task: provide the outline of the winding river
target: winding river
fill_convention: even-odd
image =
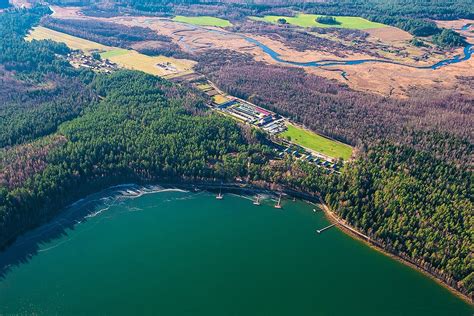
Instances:
[[[279,62],[298,66],[309,67],[337,66],[358,65],[366,63],[382,63],[398,65],[420,69],[430,69],[435,70],[447,65],[453,64],[469,60],[474,52],[473,45],[470,44],[464,47],[463,56],[459,55],[455,56],[452,58],[440,61],[430,66],[417,66],[401,63],[386,59],[370,59],[348,60],[347,61],[341,60],[323,60],[308,62],[300,62],[288,61],[281,58],[281,55],[276,52],[266,45],[257,40],[249,37],[243,36],[245,40],[260,47],[264,52],[274,60]]]
[[[0,315],[275,315],[430,315],[472,315],[474,309],[440,285],[416,271],[370,248],[333,227],[318,235],[314,231],[330,225],[323,213],[303,202],[283,200],[283,209],[275,209],[272,196],[263,196],[261,206],[252,205],[252,197],[226,194],[223,200],[216,200],[214,195],[204,191],[164,190],[158,187],[120,186],[91,196],[76,203],[47,224],[22,236],[0,256]]]
[[[262,49],[262,51],[274,60],[278,62],[297,66],[310,67],[344,66],[357,65],[368,63],[381,63],[397,65],[419,69],[427,69],[436,70],[445,66],[458,63],[469,60],[474,52],[474,45],[470,44],[466,45],[463,50],[463,55],[459,55],[439,61],[432,65],[422,66],[417,66],[398,62],[388,59],[370,59],[348,60],[334,60],[330,59],[307,62],[299,62],[289,61],[281,58],[281,55],[263,43],[253,38],[237,33],[232,33],[232,34],[240,37],[250,43],[257,46]],[[198,28],[211,32],[227,35],[230,34],[226,31],[225,31],[200,27]],[[460,29],[464,31],[467,30],[471,27],[471,24],[466,24]],[[192,26],[196,29],[199,27]]]

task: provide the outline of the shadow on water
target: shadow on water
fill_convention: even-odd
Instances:
[[[161,188],[156,186],[150,187],[143,187],[135,185],[123,185],[110,188],[95,194],[91,195],[84,199],[80,200],[69,206],[63,211],[46,224],[41,226],[36,229],[21,236],[10,246],[2,252],[0,252],[0,281],[4,280],[8,274],[16,267],[29,262],[35,256],[41,251],[42,246],[59,239],[68,236],[68,231],[74,230],[76,226],[89,220],[93,217],[124,200],[124,198],[136,197],[148,192],[158,192]]]

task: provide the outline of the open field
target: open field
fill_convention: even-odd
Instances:
[[[59,32],[41,26],[37,26],[31,31],[27,37],[27,40],[42,40],[49,39],[58,42],[66,43],[65,44],[72,49],[78,49],[84,51],[85,53],[89,53],[93,51],[105,51],[113,49],[113,48],[98,43],[83,39],[63,33]]]
[[[466,41],[471,44],[474,44],[474,20],[470,19],[458,19],[460,20],[444,21],[435,21],[436,24],[440,27],[442,27],[455,30],[456,31],[466,38]]]
[[[306,129],[303,129],[292,124],[287,125],[288,130],[279,135],[286,138],[291,136],[291,141],[297,144],[307,148],[331,157],[336,158],[342,158],[345,160],[349,159],[352,153],[352,149],[349,145],[326,138]]]
[[[189,74],[193,72],[192,67],[194,66],[195,62],[187,60],[183,60],[162,56],[148,56],[132,50],[125,54],[121,53],[106,57],[111,61],[125,68],[142,71],[153,75],[164,76],[170,78],[179,75]]]
[[[286,20],[289,24],[302,27],[317,27],[326,28],[333,27],[340,28],[357,29],[361,30],[377,28],[383,27],[387,27],[386,25],[379,23],[369,21],[360,17],[342,16],[335,16],[336,20],[342,24],[334,25],[323,24],[316,22],[316,18],[322,15],[308,14],[299,14],[294,17],[284,16],[275,16],[271,15],[262,17],[251,17],[251,19],[259,21],[263,21],[277,24],[278,19],[282,18]]]
[[[104,45],[56,31],[41,26],[34,29],[27,37],[28,40],[37,40],[50,39],[58,42],[62,42],[72,49],[78,49],[88,53],[96,51],[101,52],[101,57],[106,58],[124,68],[142,71],[153,75],[171,77],[192,73],[195,62],[184,59],[178,59],[162,56],[148,56],[137,52],[133,50],[128,50]]]
[[[177,16],[172,19],[172,20],[177,22],[181,22],[191,24],[203,26],[207,26],[226,27],[232,26],[232,23],[231,23],[227,20],[209,16],[198,16],[194,17],[182,16]]]
[[[230,100],[225,97],[219,94],[218,94],[212,97],[213,101],[217,104],[223,104],[229,101]]]
[[[113,49],[115,50],[110,50],[103,53],[101,53],[101,57],[104,58],[109,59],[112,57],[123,55],[125,55],[129,53],[131,51],[124,49]]]
[[[474,64],[474,59],[447,66],[435,71],[428,69],[418,69],[396,65],[374,63],[346,66],[337,66],[320,68],[312,67],[303,67],[307,72],[337,80],[355,90],[372,92],[383,95],[403,98],[409,95],[411,90],[420,88],[454,90],[473,95],[473,90],[464,82],[462,78],[472,77],[472,68]],[[195,54],[205,54],[208,49],[229,49],[237,52],[251,54],[255,60],[277,65],[283,65],[274,60],[260,48],[248,42],[233,32],[215,32],[206,28],[183,23],[176,23],[168,19],[155,17],[131,16],[121,16],[109,18],[93,18],[100,21],[117,23],[129,26],[137,26],[148,27],[164,35],[168,36],[185,51]],[[443,54],[435,53],[423,59],[426,49],[410,46],[407,41],[413,37],[409,34],[392,26],[365,30],[371,35],[366,39],[373,43],[387,46],[386,50],[377,50],[383,57],[409,64],[419,66],[424,66],[433,64],[441,59],[462,53],[462,49],[457,49]],[[282,59],[291,61],[304,62],[325,59],[366,59],[372,57],[359,52],[351,53],[339,51],[337,56],[329,51],[317,50],[298,51],[287,46],[279,40],[255,34],[244,34],[258,40],[280,54]],[[327,37],[333,40],[339,40],[332,34],[315,34],[320,37]],[[457,23],[451,27],[458,28],[470,21],[466,20]],[[62,11],[57,11],[57,17],[60,19]],[[340,74],[343,70],[346,75],[344,79]],[[83,19],[87,17],[77,15],[76,18]],[[349,46],[349,42],[339,39]],[[415,56],[420,60],[414,61]],[[403,54],[396,54],[397,50]],[[341,58],[340,54],[346,55]]]
[[[371,36],[386,43],[392,44],[394,43],[408,41],[414,37],[409,33],[396,27],[388,26],[384,26],[386,27],[374,28],[365,30]]]

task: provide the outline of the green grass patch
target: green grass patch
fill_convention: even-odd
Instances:
[[[100,54],[102,58],[110,58],[112,57],[124,55],[130,53],[130,51],[125,49],[116,49],[108,51],[107,51]]]
[[[218,95],[214,95],[212,98],[213,100],[216,104],[223,104],[229,101],[229,99],[219,94]]]
[[[207,26],[226,27],[232,26],[232,23],[231,23],[227,20],[219,18],[208,16],[198,16],[194,17],[184,16],[175,16],[172,20],[177,22],[181,22],[191,24],[203,26]]]
[[[250,19],[258,21],[263,21],[276,24],[278,23],[278,19],[285,19],[287,22],[289,24],[302,27],[317,27],[326,28],[333,27],[340,28],[357,29],[362,30],[375,28],[386,27],[386,25],[381,23],[372,22],[363,18],[359,17],[343,16],[334,16],[337,22],[341,23],[336,25],[323,24],[316,22],[316,18],[322,15],[308,14],[299,14],[294,17],[284,16],[275,16],[271,15],[262,17],[250,17]]]
[[[346,144],[329,139],[308,130],[303,129],[291,124],[288,124],[288,130],[279,135],[285,138],[290,137],[292,142],[315,151],[334,158],[342,158],[346,160],[351,156],[352,152],[352,147]]]
[[[210,90],[213,88],[208,84],[201,84],[197,85],[197,87],[199,90],[206,91]]]

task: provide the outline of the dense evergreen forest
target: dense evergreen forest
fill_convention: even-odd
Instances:
[[[233,52],[211,51],[201,57],[197,68],[229,93],[270,108],[294,119],[319,132],[353,144],[361,149],[361,154],[356,161],[347,165],[341,176],[330,177],[334,182],[327,186],[319,184],[318,188],[328,203],[347,221],[370,236],[385,248],[423,267],[465,293],[473,291],[473,260],[470,254],[473,236],[472,163],[473,150],[472,111],[472,98],[462,94],[427,91],[415,91],[409,100],[392,99],[371,94],[352,91],[348,87],[294,68],[280,67],[254,61],[250,56]],[[303,184],[300,189],[309,189]]]
[[[436,158],[424,151],[418,151],[408,147],[384,143],[371,147],[361,158],[347,166],[341,177],[333,178],[334,182],[328,189],[326,200],[331,207],[337,210],[340,216],[375,240],[385,248],[434,273],[453,286],[464,288],[466,293],[470,293],[474,290],[473,275],[472,240],[474,229],[473,222],[472,173],[467,166],[459,167]]]
[[[229,181],[249,181],[255,184],[272,184],[320,195],[341,217],[388,249],[427,269],[465,294],[472,293],[474,285],[472,242],[474,235],[472,182],[472,99],[462,95],[423,91],[407,100],[398,100],[352,91],[347,87],[293,68],[270,66],[253,61],[246,55],[220,51],[199,57],[198,69],[230,93],[272,108],[316,130],[356,145],[359,152],[358,159],[345,165],[341,174],[328,174],[316,166],[294,161],[290,158],[276,159],[264,136],[227,118],[210,113],[204,108],[202,95],[190,88],[174,84],[162,79],[134,71],[119,71],[107,76],[72,68],[63,56],[69,52],[66,46],[48,41],[24,42],[24,34],[49,10],[42,8],[0,13],[0,118],[0,248],[6,246],[20,234],[48,220],[66,205],[85,195],[112,185],[128,182]],[[105,30],[99,26],[95,36],[105,36]],[[112,37],[121,32],[111,28]],[[422,96],[427,93],[433,96],[428,100]]]
[[[38,22],[41,15],[48,11],[40,7],[34,11],[27,11],[21,10],[2,15],[0,21],[0,32],[3,36],[0,40],[0,109],[0,147],[21,143],[54,132],[60,123],[73,118],[80,114],[84,109],[94,103],[95,96],[85,85],[81,80],[86,80],[91,73],[76,70],[63,58],[56,57],[69,53],[69,49],[65,45],[50,41],[41,41],[27,42],[22,39],[31,25]]]

